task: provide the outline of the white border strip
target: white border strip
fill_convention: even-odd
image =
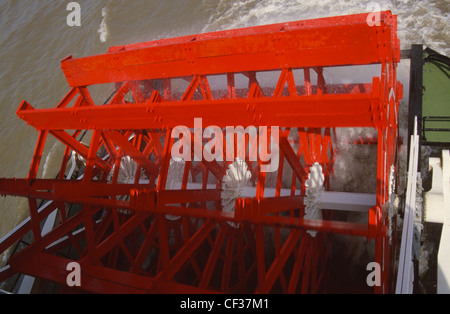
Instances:
[[[412,294],[413,290],[414,273],[412,249],[414,230],[414,221],[416,204],[417,174],[419,151],[419,137],[417,133],[417,116],[415,119],[414,134],[411,138],[411,144],[409,159],[409,167],[405,205],[405,212],[403,224],[402,237],[400,251],[400,257],[396,287],[396,294]]]

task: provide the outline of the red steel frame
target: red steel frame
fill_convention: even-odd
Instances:
[[[326,291],[326,265],[330,232],[375,239],[376,260],[382,267],[382,284],[375,292],[389,293],[393,257],[388,230],[389,169],[396,163],[398,111],[402,88],[396,79],[396,65],[400,60],[396,16],[387,11],[381,13],[380,26],[368,26],[366,14],[309,20],[209,33],[110,48],[107,54],[75,59],[71,57],[62,60],[62,68],[71,89],[55,108],[37,110],[23,100],[16,114],[40,132],[28,177],[24,179],[0,179],[0,194],[28,197],[31,220],[0,241],[0,253],[4,252],[31,230],[34,242],[11,257],[0,273],[0,282],[19,272],[66,285],[66,265],[75,259],[82,266],[82,290],[101,293],[143,293],[268,292],[307,293]],[[223,212],[220,206],[222,179],[230,162],[186,161],[179,190],[165,189],[171,164],[172,128],[181,125],[193,128],[194,118],[203,118],[203,125],[228,126],[280,126],[280,162],[275,185],[275,197],[264,197],[267,174],[259,171],[260,163],[247,160],[256,190],[256,198],[236,198],[235,214]],[[334,160],[333,134],[336,127],[369,127],[378,130],[377,205],[370,209],[367,223],[336,222],[324,210],[324,220],[303,220],[305,183],[311,166],[318,161],[322,165],[327,182],[332,172]],[[328,67],[381,64],[380,76],[365,84],[330,85],[326,82],[324,72]],[[67,146],[58,179],[48,181],[37,177],[47,136],[51,135]],[[63,178],[72,150],[87,160],[83,178]],[[137,164],[134,184],[118,183],[118,170],[123,156],[130,156]],[[90,94],[88,86],[113,83],[115,87],[114,96],[103,106],[96,104]],[[47,235],[42,235],[41,223],[57,209],[60,221]],[[267,89],[258,79],[269,71],[277,71],[278,79]],[[86,147],[79,139],[82,130],[91,130],[90,144]],[[188,82],[188,87],[179,94],[173,84],[179,78]],[[225,85],[217,89],[209,83],[214,76],[225,78]],[[290,182],[291,196],[279,196],[285,180]],[[187,189],[189,176],[202,187],[195,190]],[[75,249],[75,257],[60,257],[69,246]],[[38,200],[51,202],[44,210],[38,212]],[[248,85],[239,87],[237,76],[246,78]],[[304,86],[297,85],[299,71],[303,73]],[[69,215],[69,205],[82,209]],[[318,230],[316,238],[309,235],[306,230]],[[140,182],[141,172],[149,178],[144,184]],[[167,215],[182,216],[177,220],[167,220]],[[227,222],[237,222],[238,228],[231,227]],[[212,181],[216,189],[207,188]],[[107,178],[114,168],[112,179]]]

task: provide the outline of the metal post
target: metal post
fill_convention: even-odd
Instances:
[[[423,86],[423,66],[424,62],[423,57],[423,45],[415,44],[411,46],[410,59],[411,64],[410,67],[410,90],[409,103],[408,146],[408,154],[409,156],[411,145],[411,136],[414,135],[414,117],[417,117],[418,129],[418,134],[422,135],[422,108]],[[419,144],[419,151],[418,170],[420,173],[421,161],[421,148]]]

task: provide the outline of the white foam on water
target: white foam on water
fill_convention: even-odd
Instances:
[[[100,35],[100,42],[105,43],[108,38],[109,33],[108,32],[108,28],[106,20],[107,20],[108,12],[107,8],[105,6],[102,10],[102,17],[103,17],[102,21],[98,30],[98,32]]]
[[[247,0],[235,1],[221,0],[212,14],[207,25],[203,28],[203,32],[225,29],[285,22],[290,21],[370,12],[374,11],[374,4],[382,10],[391,10],[394,14],[398,14],[398,35],[401,41],[402,49],[409,49],[410,44],[423,44],[446,55],[450,54],[449,42],[450,38],[450,15],[448,3],[429,0],[423,1],[395,0],[316,0],[310,1],[288,0]]]

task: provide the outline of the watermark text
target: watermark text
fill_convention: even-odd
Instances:
[[[367,285],[370,287],[379,286],[377,287],[381,286],[381,266],[378,264],[380,263],[372,262],[367,265],[366,269],[367,271],[371,271],[368,275],[366,281]]]
[[[66,282],[67,286],[72,287],[81,287],[81,267],[79,263],[75,262],[72,262],[67,265],[66,270],[70,272],[67,276],[66,278]]]
[[[71,2],[67,4],[67,11],[71,11],[68,15],[66,19],[66,22],[69,27],[81,27],[81,7],[79,3],[77,2]]]
[[[279,162],[279,126],[273,126],[269,127],[265,126],[256,127],[251,125],[245,128],[242,126],[227,126],[225,129],[225,138],[222,127],[214,126],[203,127],[201,118],[195,118],[193,134],[187,126],[177,126],[172,131],[171,137],[177,140],[172,147],[171,156],[176,161],[200,161],[204,160],[209,162],[214,161],[233,161],[237,158],[241,160],[245,160],[248,153],[249,161],[261,161],[261,172],[274,172],[278,170]],[[210,139],[210,141],[203,146],[203,139]]]

